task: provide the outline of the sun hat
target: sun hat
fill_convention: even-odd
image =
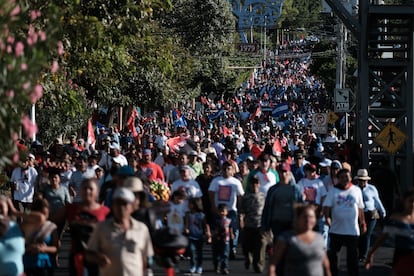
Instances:
[[[357,171],[357,175],[353,178],[356,180],[371,180],[371,177],[369,177],[368,172],[366,169],[360,169]]]
[[[128,189],[133,192],[139,192],[144,191],[144,190],[143,184],[140,178],[136,177],[129,177],[125,179],[123,183],[123,187],[127,188]]]

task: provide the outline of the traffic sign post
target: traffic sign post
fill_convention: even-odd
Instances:
[[[312,132],[318,134],[327,134],[328,126],[328,114],[326,113],[314,113],[312,117]]]
[[[395,154],[401,147],[405,142],[407,139],[407,135],[403,132],[397,127],[393,124],[389,123],[384,129],[380,131],[378,135],[375,138],[375,142],[385,149],[387,151],[392,154]]]
[[[334,99],[335,103],[334,110],[336,112],[350,112],[352,108],[351,107],[351,103],[352,91],[349,89],[335,89],[334,94]]]

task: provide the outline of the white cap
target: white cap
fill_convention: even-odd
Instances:
[[[112,198],[113,200],[120,199],[125,201],[129,203],[133,203],[135,201],[135,197],[132,191],[124,187],[120,187],[115,190]]]

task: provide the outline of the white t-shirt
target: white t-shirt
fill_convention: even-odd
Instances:
[[[260,185],[259,192],[261,192],[266,196],[268,191],[270,187],[276,184],[276,177],[274,173],[269,170],[265,173],[264,173],[260,171],[255,174],[256,177],[258,177]]]
[[[29,167],[25,170],[19,167],[18,167],[13,170],[11,177],[11,181],[16,183],[16,189],[13,194],[14,200],[23,202],[28,203],[33,203],[34,190],[36,179],[38,174],[35,168]]]
[[[188,210],[188,203],[184,201],[185,202],[183,202],[179,204],[174,204],[172,201],[170,204],[169,211],[167,215],[167,224],[170,228],[175,230],[179,232],[179,233],[183,233],[184,231],[184,220],[185,214]]]
[[[181,188],[185,190],[187,194],[188,198],[199,198],[203,195],[200,187],[198,183],[198,182],[193,179],[187,180],[189,181],[184,181],[181,179],[174,181],[171,187],[171,192],[173,192]]]
[[[360,188],[354,185],[346,190],[342,190],[335,187],[329,190],[328,194],[322,206],[331,207],[331,220],[332,218],[331,226],[329,232],[335,234],[346,235],[359,236],[360,234],[359,226],[358,222],[359,210],[364,208],[362,193]]]
[[[305,202],[312,203],[321,204],[321,198],[322,198],[327,195],[327,191],[323,183],[323,181],[318,178],[313,179],[303,178],[301,179],[300,179],[298,183],[297,183],[299,187],[301,192],[305,195]]]
[[[208,190],[215,193],[215,203],[217,207],[220,204],[226,204],[229,211],[237,211],[237,196],[244,196],[244,191],[241,182],[237,179],[233,177],[225,178],[223,176],[219,176],[214,178],[211,183]]]

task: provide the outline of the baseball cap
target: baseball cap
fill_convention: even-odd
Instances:
[[[183,165],[179,167],[179,171],[183,171],[188,170],[191,168],[187,165]]]
[[[142,181],[137,177],[129,177],[125,179],[123,183],[123,187],[127,188],[128,189],[133,192],[139,192],[144,191],[144,189]]]
[[[280,164],[278,168],[280,171],[291,171],[291,168],[289,164],[285,162],[284,162]]]
[[[129,203],[133,203],[135,201],[135,197],[132,191],[124,187],[120,187],[115,190],[112,198],[113,200],[120,199],[125,201]]]
[[[126,165],[128,166],[123,166],[118,169],[116,173],[119,176],[134,176],[134,170],[132,166],[130,166]]]
[[[316,171],[317,169],[316,165],[314,164],[309,163],[305,165],[304,168],[305,172],[307,170],[312,171]]]
[[[341,165],[340,161],[336,160],[333,160],[331,164],[331,168],[338,169],[342,169],[342,163]]]
[[[27,158],[28,157],[30,159],[35,159],[35,157],[32,153],[28,154]]]
[[[331,160],[327,158],[326,158],[321,162],[318,164],[322,167],[327,167],[331,166],[332,160]]]
[[[198,155],[197,151],[193,150],[192,149],[189,153],[189,156],[198,156]]]
[[[143,151],[143,155],[151,155],[152,153],[150,149],[144,149]]]
[[[113,149],[120,150],[120,145],[117,143],[113,143],[110,145],[110,149]]]

